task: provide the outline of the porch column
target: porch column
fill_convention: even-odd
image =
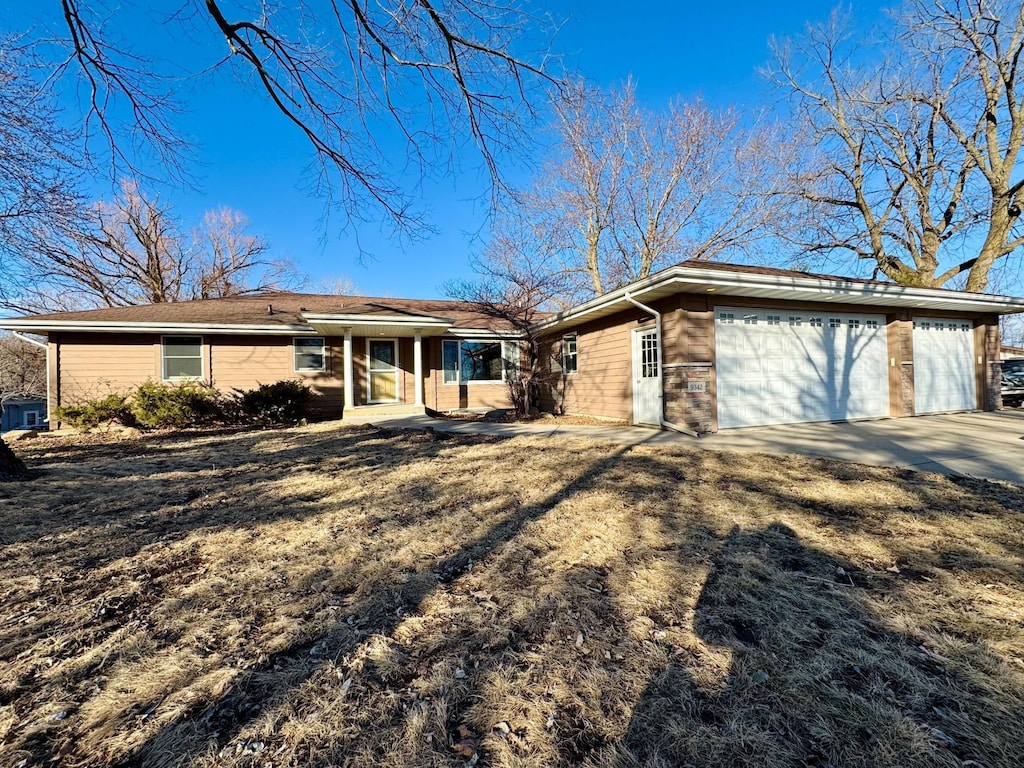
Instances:
[[[423,374],[422,351],[422,336],[421,329],[416,328],[414,332],[414,369],[415,391],[415,406],[424,406],[423,397]]]
[[[343,365],[344,407],[347,416],[350,409],[354,407],[354,389],[352,331],[351,327],[344,328]]]

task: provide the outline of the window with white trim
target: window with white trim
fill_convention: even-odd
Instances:
[[[298,372],[322,372],[326,370],[326,351],[324,337],[295,337],[293,341],[293,371]]]
[[[514,342],[491,340],[472,341],[466,340],[447,340],[442,341],[443,381],[447,384],[458,384],[474,382],[504,382],[514,375],[518,366],[519,352],[518,345]]]
[[[832,317],[834,318],[829,318],[829,328],[836,328],[841,327],[842,323],[840,318],[836,318]]]
[[[822,327],[823,322],[821,317],[810,317],[808,321],[810,326],[815,327]]]
[[[789,326],[802,326],[802,316],[788,316]]]
[[[40,426],[42,422],[41,413],[35,410],[31,410],[23,412],[23,425],[27,428],[34,428]]]
[[[200,380],[203,376],[202,345],[202,336],[164,336],[161,341],[162,377],[163,381],[183,381]]]
[[[562,361],[561,365],[563,374],[575,374],[578,370],[577,334],[573,333],[562,336],[561,357]]]
[[[758,322],[758,316],[755,312],[751,314],[745,314],[743,317],[744,324],[751,325],[756,325]]]
[[[865,327],[869,329],[877,329],[879,326],[878,320],[872,319],[866,319],[865,322]]]
[[[735,316],[734,313],[719,313],[719,319],[720,323],[725,324],[733,324],[735,320]]]
[[[781,316],[770,314],[766,316],[766,321],[768,325],[781,325]]]

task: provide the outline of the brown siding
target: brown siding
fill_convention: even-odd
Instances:
[[[912,331],[912,324],[906,312],[887,314],[888,371],[890,415],[894,417],[909,416],[914,414],[913,371],[912,365],[913,361],[912,339],[909,335]]]
[[[120,334],[63,334],[51,340],[51,365],[54,369],[53,406],[98,397],[110,392],[124,392],[148,380],[161,381],[160,335]],[[287,379],[303,380],[312,387],[317,396],[313,411],[322,416],[340,416],[343,402],[341,363],[341,339],[327,338],[328,370],[322,373],[297,373],[293,371],[292,340],[287,336],[244,337],[205,335],[203,339],[206,382],[224,393]]]
[[[113,392],[123,392],[148,380],[160,380],[160,339],[159,335],[121,334],[61,334],[58,338],[57,370],[60,382],[59,389],[60,404],[67,405]]]
[[[320,416],[340,416],[343,408],[343,374],[341,366],[342,340],[334,337],[325,338],[326,363],[324,372],[295,372],[292,336],[208,336],[203,338],[208,350],[208,373],[210,385],[227,394],[237,389],[245,390],[284,380],[297,380],[305,383],[314,390],[313,412]]]
[[[565,329],[543,345],[553,371],[551,387],[541,399],[541,407],[546,410],[559,410],[565,413],[629,420],[633,418],[632,393],[632,332],[651,316],[638,308],[632,308],[602,319],[583,324],[574,329]],[[678,296],[650,305],[662,313],[664,338],[678,338],[682,331],[682,321],[674,311],[678,306]],[[561,336],[576,331],[577,339],[578,371],[574,374],[559,375]],[[664,347],[667,361],[677,354],[667,343]]]

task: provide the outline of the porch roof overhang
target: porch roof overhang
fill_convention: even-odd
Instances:
[[[303,313],[303,317],[318,334],[336,336],[349,332],[355,336],[380,337],[413,337],[418,333],[423,337],[443,335],[452,327],[454,321],[447,318],[408,315],[346,314]]]
[[[950,311],[977,314],[1010,314],[1024,312],[1024,298],[905,286],[809,276],[805,278],[676,266],[591,300],[537,323],[533,328],[534,333],[552,333],[581,323],[603,318],[634,306],[628,296],[649,303],[681,292],[718,297],[736,296],[779,301],[828,302],[837,304],[906,309],[924,314],[930,311]]]

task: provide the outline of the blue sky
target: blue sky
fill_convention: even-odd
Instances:
[[[458,174],[425,182],[416,192],[436,233],[413,243],[393,239],[387,226],[370,222],[344,232],[323,224],[324,204],[307,192],[309,153],[301,137],[261,100],[219,78],[215,84],[202,79],[180,95],[190,106],[178,123],[194,144],[194,188],[174,187],[160,192],[185,222],[197,222],[204,210],[226,205],[243,213],[251,220],[250,231],[268,240],[275,255],[288,257],[315,280],[346,275],[365,294],[426,297],[440,296],[444,280],[470,275],[468,260],[486,238],[487,187],[475,158],[467,155]],[[532,6],[565,21],[553,45],[566,65],[599,86],[611,86],[633,77],[641,100],[654,109],[676,96],[701,96],[714,106],[754,107],[773,98],[756,70],[769,60],[768,37],[798,35],[807,22],[825,19],[833,5],[811,0],[735,0],[731,3],[643,2],[631,5],[603,0],[554,0]],[[13,32],[59,12],[57,4],[30,10],[13,3],[4,8],[5,26]],[[888,3],[866,0],[848,5],[860,24],[876,24]],[[107,195],[108,180],[97,181],[96,194]],[[508,168],[512,182],[523,181],[522,172]]]

